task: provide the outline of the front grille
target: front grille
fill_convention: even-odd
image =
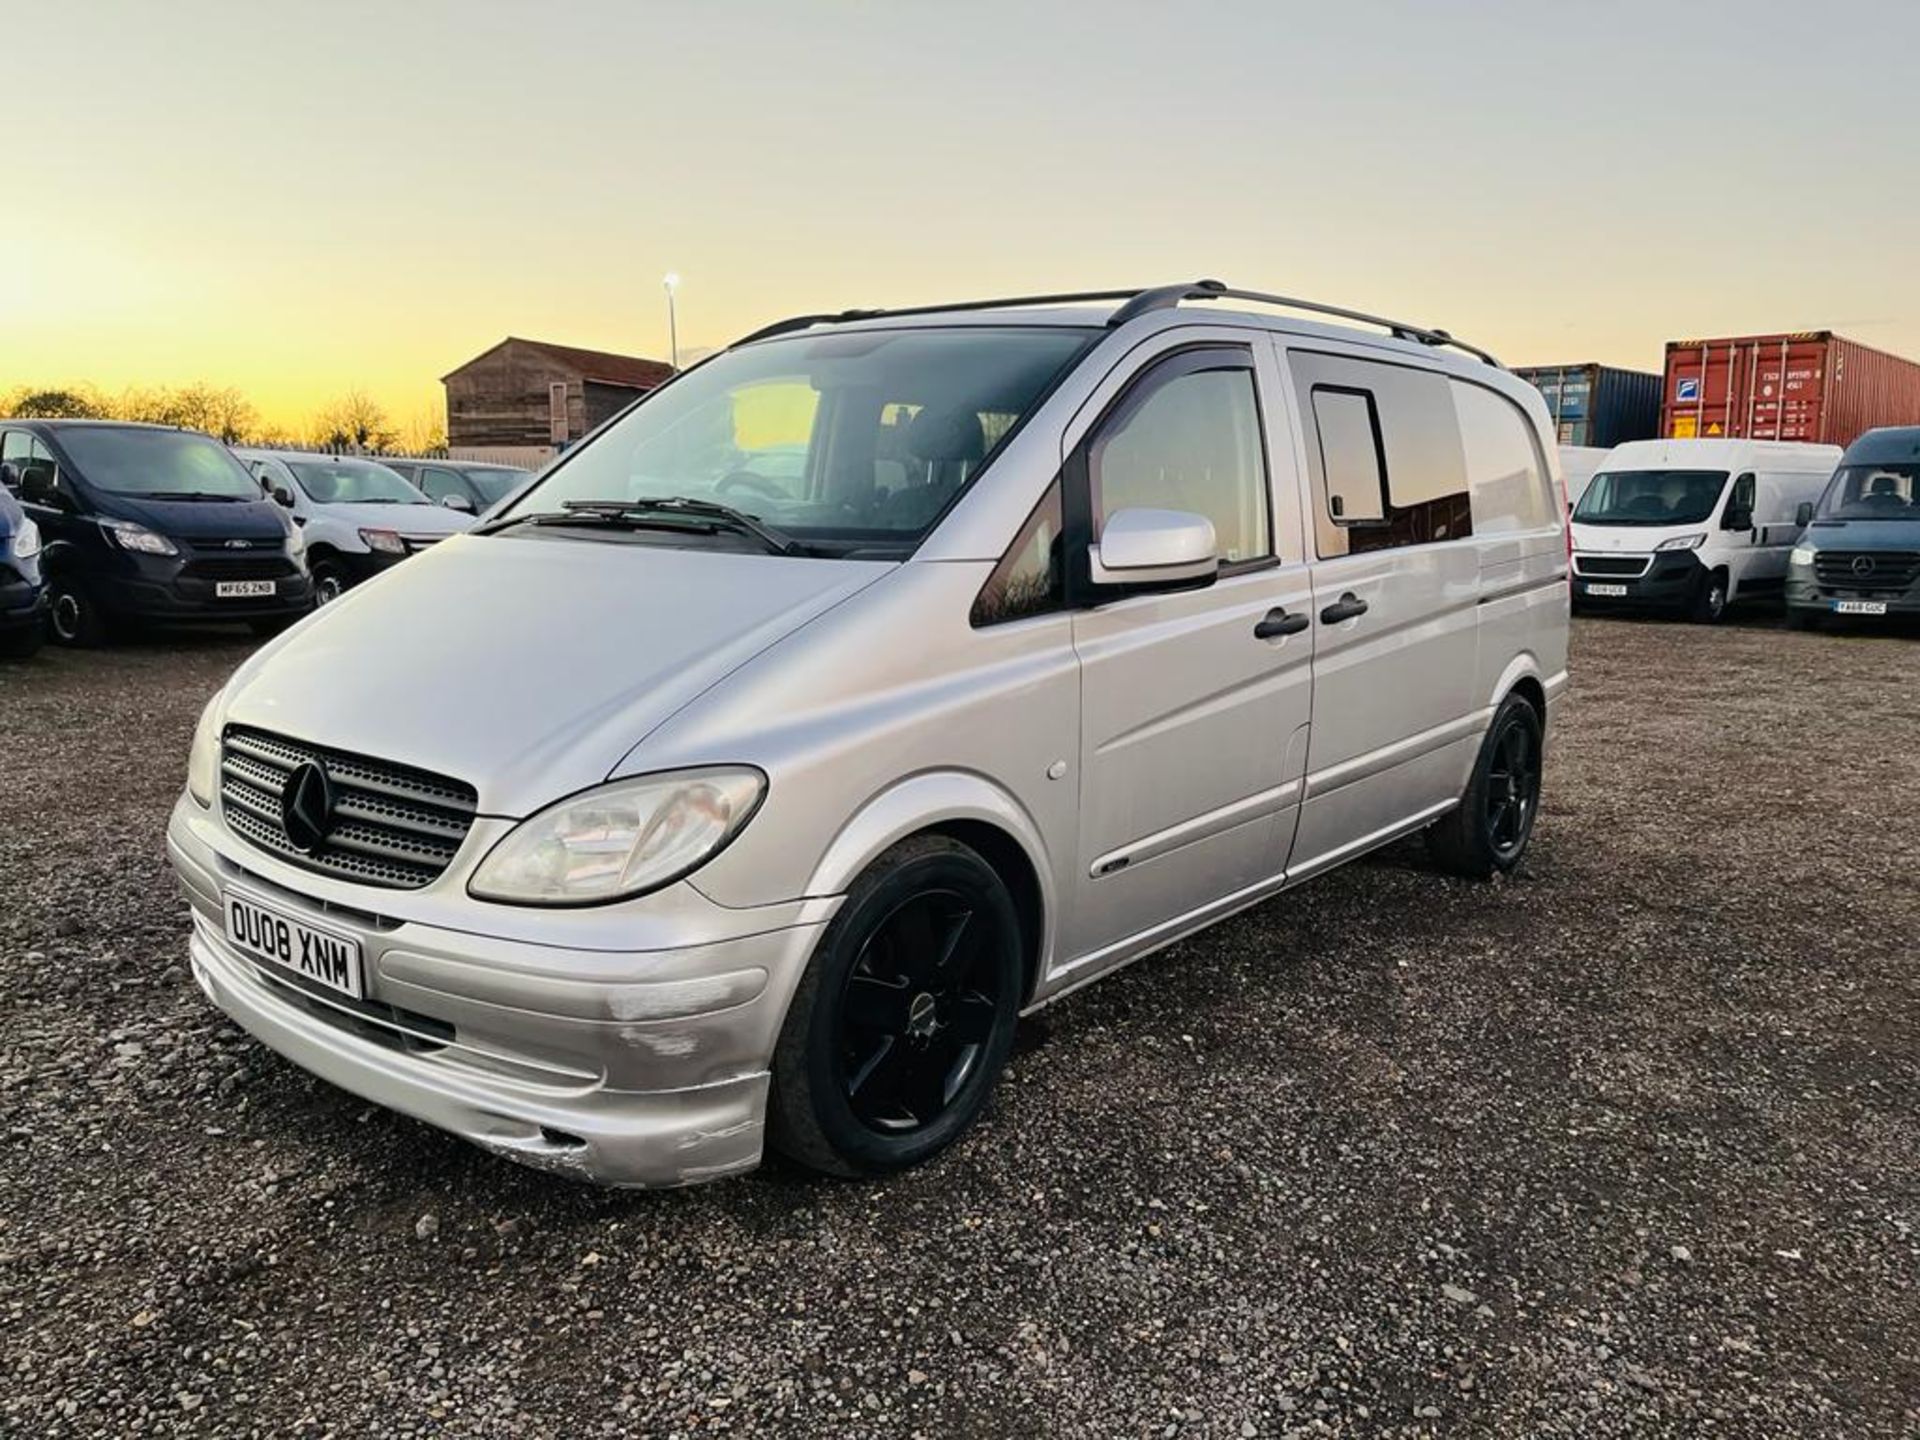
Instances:
[[[203,558],[190,560],[181,568],[182,577],[215,582],[235,580],[280,579],[295,575],[298,569],[288,557],[258,556],[257,557]]]
[[[230,828],[247,841],[299,867],[369,885],[391,888],[418,888],[438,877],[448,867],[471,826],[477,804],[474,787],[449,778],[244,727],[229,727],[223,736],[221,790],[223,813]],[[318,763],[326,773],[333,799],[331,822],[321,846],[304,852],[289,838],[283,816],[283,795],[289,775],[309,761]]]
[[[1846,551],[1821,549],[1816,552],[1814,562],[1816,579],[1821,586],[1832,589],[1904,591],[1920,578],[1920,551]]]
[[[1649,566],[1650,557],[1643,555],[1601,555],[1577,554],[1575,558],[1576,571],[1583,576],[1637,577],[1643,574]]]

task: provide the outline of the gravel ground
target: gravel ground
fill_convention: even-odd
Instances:
[[[589,1190],[511,1166],[304,1076],[215,1015],[184,972],[185,925],[160,838],[197,710],[246,648],[202,637],[0,669],[0,1429],[17,1435],[1146,1435],[1883,1436],[1920,1434],[1920,886],[1920,651],[1912,639],[1578,621],[1575,695],[1554,738],[1544,818],[1523,872],[1493,886],[1440,878],[1408,844],[1336,873],[1080,993],[1025,1024],[1012,1075],[980,1130],[935,1166],[881,1185],[827,1184],[778,1168],[701,1190],[636,1195]]]

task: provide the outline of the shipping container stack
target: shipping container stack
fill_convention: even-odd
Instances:
[[[1827,331],[1668,342],[1659,434],[1669,438],[1742,438],[1846,445],[1866,430],[1880,426],[1920,424],[1920,363],[1863,346]]]
[[[1559,445],[1606,448],[1630,441],[1654,438],[1659,435],[1661,376],[1591,363],[1516,368],[1514,373],[1541,391],[1555,425]]]

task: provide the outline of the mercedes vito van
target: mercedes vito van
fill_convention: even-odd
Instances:
[[[754,1167],[765,1143],[826,1172],[873,1175],[922,1161],[967,1129],[1003,1067],[1019,1014],[1398,837],[1424,831],[1444,867],[1484,877],[1517,864],[1537,817],[1547,736],[1567,675],[1566,549],[1551,426],[1537,391],[1443,332],[1202,282],[1156,289],[795,318],[757,332],[638,400],[481,525],[342,598],[244,663],[201,716],[167,845],[191,908],[191,970],[212,1001],[270,1047],[340,1086],[524,1162],[610,1183],[672,1186]]]
[[[103,420],[0,420],[0,482],[16,495],[39,530],[50,594],[49,627],[56,642],[82,646],[100,644],[127,622],[242,621],[264,635],[283,629],[311,609],[312,595],[301,537],[224,445],[201,433],[168,427]]]
[[[1861,617],[1870,620],[1920,616],[1920,427],[1885,427],[1867,431],[1848,447],[1815,510],[1811,523],[1791,553],[1786,593],[1789,623],[1796,628],[1816,628],[1830,617]]]
[[[1628,442],[1612,449],[1581,495],[1572,514],[1573,600],[1581,608],[1655,608],[1679,613],[1701,623],[1716,623],[1734,601],[1761,598],[1779,602],[1784,593],[1789,556],[1841,454],[1837,446],[1726,439],[1676,439]]]

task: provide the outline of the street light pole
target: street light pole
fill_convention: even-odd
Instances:
[[[677,340],[677,319],[675,309],[675,294],[680,278],[677,273],[670,272],[664,276],[663,285],[666,293],[670,338],[670,361],[673,369],[677,372],[679,368],[679,362]]]

